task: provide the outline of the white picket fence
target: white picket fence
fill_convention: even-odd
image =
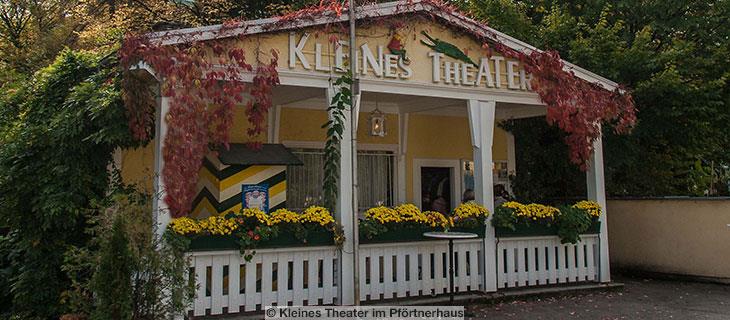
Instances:
[[[380,244],[368,244],[360,246],[360,266],[359,270],[360,294],[360,300],[379,300],[408,297],[427,296],[434,294],[448,293],[449,284],[448,271],[448,241],[423,241]],[[482,270],[482,255],[483,239],[471,239],[454,241],[454,286],[455,292],[475,291],[481,288]]]
[[[590,281],[597,279],[599,250],[598,245],[598,235],[582,235],[581,240],[576,244],[562,244],[557,236],[515,238],[500,238],[497,247],[497,273],[498,288],[507,288],[555,284],[571,282]]]
[[[337,295],[337,286],[336,277],[338,265],[336,247],[301,247],[282,249],[266,249],[258,250],[251,261],[246,262],[238,251],[208,251],[191,253],[191,272],[196,276],[197,282],[196,296],[193,305],[193,315],[197,316],[260,310],[267,305],[310,305],[333,304]]]
[[[337,303],[338,250],[334,246],[269,249],[258,250],[251,261],[246,262],[238,251],[207,251],[190,253],[191,275],[195,275],[197,283],[196,296],[191,310],[194,316],[216,315],[260,310],[267,305],[317,305]],[[360,246],[360,300],[367,301],[426,296],[448,293],[448,248],[446,240],[376,244],[364,244]],[[498,239],[497,252],[488,255],[497,259],[497,285],[498,289],[597,280],[598,235],[585,235],[577,245],[561,244],[557,236]],[[454,292],[465,292],[483,290],[484,259],[482,239],[454,240]]]

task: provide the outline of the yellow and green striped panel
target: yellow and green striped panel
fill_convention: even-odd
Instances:
[[[202,218],[212,215],[225,213],[231,211],[238,212],[242,205],[242,185],[266,183],[269,187],[269,205],[270,211],[285,207],[286,195],[286,166],[278,165],[225,165],[219,162],[216,157],[209,156],[205,158],[199,176],[197,187],[198,192],[192,203],[192,216]]]

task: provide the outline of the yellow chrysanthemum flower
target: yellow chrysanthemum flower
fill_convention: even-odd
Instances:
[[[288,223],[299,223],[299,215],[296,213],[287,209],[282,208],[275,211],[270,215],[269,219],[272,225],[275,225],[283,222]]]
[[[246,217],[252,217],[256,218],[259,222],[260,223],[271,227],[272,223],[270,220],[268,215],[261,210],[257,208],[244,208],[240,213],[241,216]]]
[[[299,217],[299,222],[302,223],[307,223],[307,222],[320,224],[321,226],[325,226],[334,223],[334,219],[331,214],[326,208],[319,206],[309,206]]]
[[[599,217],[601,214],[601,208],[599,204],[597,202],[593,201],[584,200],[579,202],[572,206],[575,208],[584,210],[590,215],[594,217]]]
[[[201,232],[201,227],[196,220],[192,219],[188,217],[180,217],[182,218],[173,219],[170,223],[171,228],[174,232],[182,235],[195,234]]]
[[[454,215],[460,219],[475,218],[479,217],[484,218],[489,215],[489,211],[484,207],[474,202],[467,202],[461,204],[454,209]]]

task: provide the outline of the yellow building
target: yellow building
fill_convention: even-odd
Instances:
[[[278,73],[281,84],[274,89],[272,110],[268,113],[268,127],[261,139],[270,146],[282,145],[300,161],[274,163],[274,167],[244,168],[232,179],[216,175],[228,166],[243,164],[221,162],[217,155],[210,155],[201,169],[199,191],[207,190],[211,195],[197,198],[193,215],[200,217],[223,210],[240,208],[241,185],[259,183],[285,172],[286,177],[268,184],[273,206],[285,201],[287,207],[297,209],[322,202],[322,170],[328,106],[335,92],[332,82],[341,76],[354,49],[356,72],[362,94],[356,97],[357,132],[354,140],[349,131],[353,122],[348,112],[341,148],[339,198],[335,216],[344,227],[346,239],[341,260],[343,271],[354,267],[347,257],[353,250],[353,180],[357,181],[357,201],[359,212],[374,206],[413,203],[425,210],[451,210],[472,190],[476,201],[493,211],[493,185],[502,184],[509,190],[508,176],[515,171],[514,137],[494,125],[502,120],[544,116],[547,109],[531,87],[531,79],[519,61],[491,51],[475,35],[501,43],[513,50],[529,53],[536,48],[476,22],[458,13],[448,12],[428,0],[370,5],[359,9],[355,48],[351,48],[348,35],[326,26],[348,22],[347,14],[297,19],[280,24],[271,19],[255,20],[231,27],[214,26],[161,32],[151,35],[152,40],[171,46],[186,41],[227,41],[247,52],[257,52],[259,61],[269,61],[271,49],[279,53]],[[165,115],[169,107],[169,98],[159,97],[156,140],[145,148],[123,151],[119,159],[125,181],[139,183],[158,193],[165,193],[164,181],[158,178],[164,164],[159,156],[166,130]],[[600,139],[594,143],[595,151],[588,176],[589,196],[605,207]],[[566,68],[580,78],[611,90],[617,88],[616,83],[566,62]],[[249,126],[243,107],[237,108],[232,133],[232,143],[247,143],[246,130]],[[600,282],[610,281],[607,245],[600,246]],[[483,252],[497,252],[494,230],[489,226],[482,247]],[[498,285],[484,277],[483,290],[495,291]],[[169,219],[161,209],[157,220],[163,228]],[[365,23],[373,17],[392,18],[391,22]],[[487,271],[497,268],[495,259],[485,259]],[[345,291],[340,298],[342,303],[351,303],[353,298]],[[605,244],[606,224],[604,219],[600,241]],[[237,153],[250,155],[257,152],[240,149]],[[352,158],[353,141],[356,145],[357,159]],[[232,198],[232,205],[215,207]],[[159,200],[156,208],[165,209],[165,202]],[[334,33],[339,39],[335,42],[329,41]]]

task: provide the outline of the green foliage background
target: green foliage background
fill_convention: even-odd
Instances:
[[[604,153],[607,191],[611,196],[728,195],[730,152],[730,89],[727,82],[730,77],[730,2],[722,0],[618,1],[594,0],[563,1],[551,0],[476,0],[458,2],[464,9],[485,20],[492,27],[539,47],[557,49],[563,58],[632,89],[638,110],[638,125],[630,136],[613,136],[610,126],[604,129]],[[516,181],[518,192],[528,200],[546,198],[584,195],[585,178],[567,162],[568,154],[560,143],[561,135],[542,122],[529,119],[509,124],[516,136],[518,161]]]
[[[10,231],[4,240],[12,244],[6,253],[11,256],[10,289],[13,305],[10,311],[28,318],[48,318],[60,313],[58,301],[69,282],[60,270],[64,254],[70,246],[83,246],[89,238],[83,231],[93,201],[104,197],[109,183],[107,168],[114,148],[131,145],[119,93],[115,71],[101,55],[81,52],[63,51],[54,63],[33,75],[27,83],[6,98],[0,109],[4,120],[0,137],[0,193],[2,197],[0,204],[0,223]]]
[[[287,12],[318,1],[244,1],[222,0],[182,1],[75,1],[63,0],[33,1],[0,1],[0,100],[0,318],[11,315],[21,319],[53,319],[74,308],[65,292],[80,284],[61,268],[70,249],[93,248],[92,235],[86,232],[91,218],[100,214],[93,204],[107,195],[110,177],[107,169],[113,149],[132,145],[120,97],[114,50],[124,32],[219,23],[230,18],[258,18]],[[727,82],[730,75],[730,0],[609,1],[601,0],[461,0],[452,2],[501,31],[536,46],[558,50],[565,59],[633,89],[640,121],[631,136],[613,136],[610,127],[605,128],[606,189],[613,196],[726,195],[730,172],[730,89]],[[516,134],[518,162],[515,183],[518,198],[526,202],[585,196],[585,175],[569,163],[561,132],[539,119],[526,119],[503,124]]]

